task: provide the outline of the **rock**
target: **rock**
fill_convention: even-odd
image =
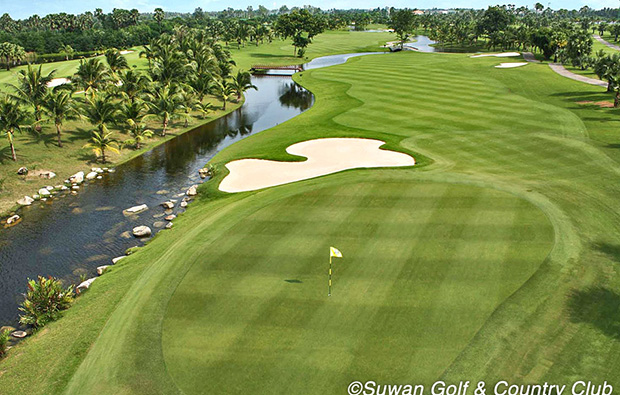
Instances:
[[[167,190],[158,190],[156,193],[156,194],[161,195],[167,194],[170,192]]]
[[[133,214],[145,211],[146,210],[148,210],[148,206],[145,204],[140,204],[142,205],[135,206],[125,210],[125,212]]]
[[[184,201],[182,203],[181,201],[180,207],[183,208],[187,207],[188,203],[189,202]]]
[[[165,201],[167,202],[162,203],[162,206],[166,209],[173,209],[174,207],[174,203],[170,201]]]
[[[122,233],[121,232],[120,237],[127,239],[131,238],[132,235],[130,231],[126,231]]]
[[[22,206],[27,206],[31,205],[34,201],[34,199],[29,196],[24,196],[24,197],[18,200],[17,203]]]
[[[186,191],[187,196],[193,196],[197,195],[197,189],[198,185],[193,185]]]
[[[160,214],[155,214],[154,213],[153,218],[160,218],[166,215],[163,213],[158,213]]]
[[[175,197],[180,198],[185,196],[185,193],[182,193],[175,195]]]
[[[0,328],[0,333],[4,333],[6,331],[12,332],[16,330],[16,328],[11,326],[3,326],[1,327]]]
[[[51,192],[52,191],[55,189],[53,186],[46,186],[46,189]]]
[[[97,267],[97,273],[100,277],[110,265],[105,265]]]
[[[50,171],[44,171],[39,174],[39,176],[42,178],[48,179],[52,179],[56,177],[56,175],[54,172]]]
[[[115,169],[110,169],[109,168],[108,173],[114,173],[115,171]]]
[[[27,175],[29,171],[27,167],[20,167],[17,172],[18,175]]]
[[[100,175],[96,177],[96,179],[100,179],[104,178]]]
[[[161,228],[165,226],[166,224],[166,223],[161,221],[157,221],[153,223],[153,226],[156,228]]]
[[[173,223],[171,222],[170,222],[164,227],[167,229],[171,229],[173,227]]]
[[[109,168],[105,167],[101,169],[106,172],[109,171]]]
[[[20,216],[18,215],[14,215],[10,217],[9,217],[6,222],[8,226],[9,225],[13,224],[20,220]]]
[[[119,261],[126,257],[127,256],[120,256],[112,259],[112,263],[115,264]]]
[[[19,330],[17,331],[15,331],[11,334],[13,337],[21,339],[26,337],[28,335],[27,332]]]
[[[41,197],[39,196],[41,195],[35,194],[31,197],[35,200],[40,200]]]
[[[73,195],[77,195],[77,191],[71,191],[72,196]]]
[[[147,226],[138,226],[134,228],[133,228],[132,232],[135,237],[147,237],[151,236],[152,232],[150,228]]]
[[[76,287],[76,291],[79,293],[84,290],[88,289],[91,285],[97,278],[95,277],[93,278],[87,279],[87,280],[81,283]]]
[[[65,191],[69,189],[67,186],[63,185],[61,188],[61,190]]]
[[[98,168],[91,168],[91,172],[99,173],[103,173],[103,169],[96,167]]]
[[[80,186],[79,188],[79,185],[74,185],[73,187],[72,185],[72,190],[76,191],[79,190]]]
[[[88,173],[85,178],[88,180],[91,180],[96,178],[98,174],[98,173],[93,171],[93,172]]]
[[[78,207],[76,207],[72,209],[71,213],[75,215],[83,214],[84,210]]]
[[[82,171],[79,172],[69,177],[69,182],[79,184],[83,182],[84,180],[84,172]]]
[[[176,217],[176,215],[172,214],[165,217],[166,222],[167,221],[171,221],[175,219]]]
[[[62,190],[64,185],[58,185],[54,186],[54,189],[58,190]]]
[[[42,188],[38,191],[38,195],[41,197],[45,197],[50,196],[50,192],[49,191],[47,188]]]

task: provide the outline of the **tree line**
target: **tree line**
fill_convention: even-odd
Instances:
[[[111,151],[116,152],[122,147],[132,147],[138,150],[142,143],[153,136],[154,132],[147,127],[148,120],[157,120],[161,126],[160,133],[164,137],[172,121],[183,120],[185,128],[192,118],[198,116],[203,117],[215,108],[206,98],[213,97],[220,100],[225,111],[227,102],[240,99],[245,90],[257,88],[251,83],[251,75],[246,71],[233,72],[234,64],[228,51],[204,31],[178,26],[172,34],[165,34],[144,46],[140,54],[148,60],[148,70],[143,71],[130,68],[126,59],[116,48],[105,51],[105,61],[95,58],[81,60],[77,71],[67,83],[52,87],[56,71],[44,75],[41,66],[30,65],[18,73],[18,83],[9,86],[9,92],[0,97],[0,131],[8,140],[13,161],[17,160],[14,141],[15,134],[26,129],[40,134],[43,123],[55,127],[59,149],[63,144],[63,129],[68,120],[85,119],[92,127],[90,140],[85,147],[92,149],[98,159],[105,163],[107,159],[106,154]],[[121,140],[109,129],[113,126],[125,132],[130,138]]]

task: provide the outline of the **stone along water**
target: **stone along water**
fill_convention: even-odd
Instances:
[[[16,226],[0,230],[0,326],[15,323],[18,316],[17,308],[23,299],[27,280],[39,275],[60,277],[69,283],[78,283],[80,275],[95,276],[95,267],[111,264],[111,258],[123,255],[127,248],[140,245],[141,241],[129,235],[133,227],[146,224],[156,232],[165,224],[161,203],[170,199],[182,199],[177,196],[201,180],[198,172],[217,152],[248,135],[262,131],[290,119],[311,107],[314,96],[285,76],[275,77],[254,77],[253,82],[259,89],[247,91],[245,105],[230,114],[177,137],[130,161],[117,167],[114,173],[105,174],[102,179],[84,183],[76,195],[67,195],[45,202],[37,202],[20,210],[23,221]],[[307,65],[308,69],[343,63],[350,55],[338,55],[315,60]],[[124,216],[123,210],[140,204],[147,204],[149,209],[136,215]],[[49,184],[57,185],[61,180]],[[179,211],[177,202],[175,212]]]

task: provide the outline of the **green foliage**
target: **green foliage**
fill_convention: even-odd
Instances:
[[[63,310],[69,308],[74,298],[73,286],[63,288],[61,280],[51,277],[46,278],[38,275],[37,280],[28,280],[28,290],[25,299],[20,308],[20,323],[27,325],[31,325],[36,328],[40,328],[50,322],[55,320],[61,316]]]
[[[0,331],[0,358],[4,357],[5,356],[7,352],[8,342],[10,338],[10,330],[3,330],[5,331]]]
[[[403,9],[399,10],[393,10],[390,14],[390,21],[388,26],[393,29],[401,43],[401,50],[403,47],[403,43],[407,40],[414,29],[414,23],[415,17],[411,10],[407,9]]]
[[[299,56],[297,52],[298,48],[305,48],[311,43],[313,38],[324,31],[327,26],[325,18],[319,14],[312,14],[307,9],[295,10],[289,13],[285,14],[279,16],[275,24],[275,32],[284,38],[293,38],[294,55]]]

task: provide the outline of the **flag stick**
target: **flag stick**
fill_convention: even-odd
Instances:
[[[328,284],[328,296],[331,296],[332,276],[332,257],[330,253],[329,265]]]

